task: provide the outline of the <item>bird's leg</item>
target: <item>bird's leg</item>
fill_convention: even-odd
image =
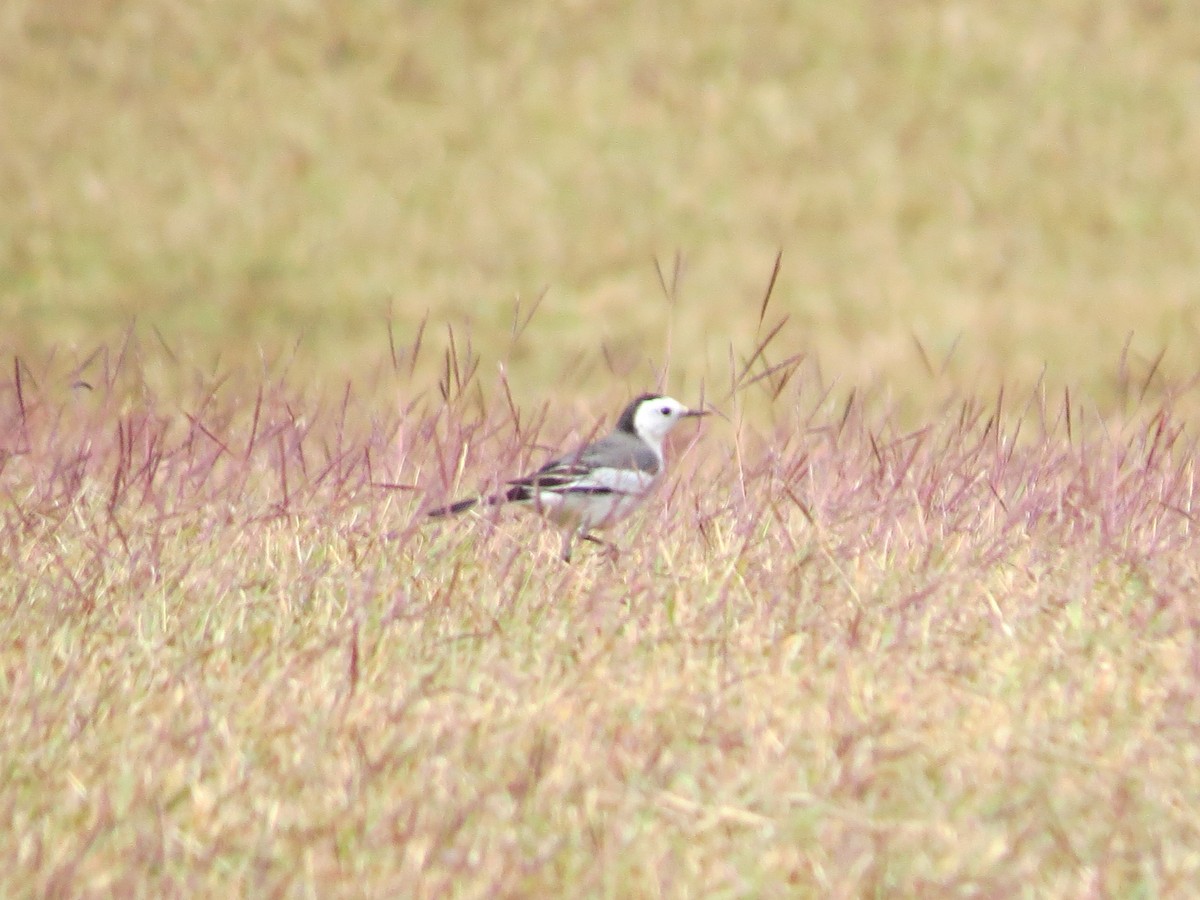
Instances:
[[[613,543],[602,539],[589,533],[582,533],[580,536],[582,540],[594,543],[604,548],[605,555],[614,562],[618,559],[620,552],[619,548]]]
[[[570,529],[564,529],[561,555],[561,559],[565,562],[570,562],[572,557],[572,546],[575,539],[584,540],[604,546],[609,547],[611,546],[604,541],[590,534],[583,528],[574,528]]]

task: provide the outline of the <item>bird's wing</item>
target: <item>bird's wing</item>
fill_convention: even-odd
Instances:
[[[629,494],[642,493],[656,476],[660,467],[659,458],[651,448],[638,439],[615,433],[587,446],[577,453],[551,461],[533,474],[512,481],[507,500],[529,499],[534,491],[546,491],[562,493]]]

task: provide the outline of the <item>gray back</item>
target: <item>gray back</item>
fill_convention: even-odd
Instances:
[[[658,474],[660,467],[660,459],[651,447],[635,436],[618,430],[583,449],[577,461],[588,466],[599,467],[626,468],[654,475]]]

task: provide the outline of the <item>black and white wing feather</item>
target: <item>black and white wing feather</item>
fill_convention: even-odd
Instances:
[[[616,432],[586,446],[576,453],[553,460],[535,472],[509,482],[506,490],[498,494],[462,500],[448,506],[430,511],[429,516],[438,517],[460,513],[478,504],[489,505],[526,502],[541,503],[550,495],[613,495],[640,496],[648,490],[662,468],[662,458],[650,445],[630,434]]]
[[[583,448],[578,454],[553,460],[534,473],[511,482],[503,498],[509,502],[529,501],[544,493],[607,495],[612,494],[638,495],[644,492],[660,471],[662,463],[660,457],[645,442],[617,432]]]

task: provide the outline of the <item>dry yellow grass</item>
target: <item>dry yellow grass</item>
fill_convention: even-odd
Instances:
[[[1199,17],[1193,3],[763,3],[744,10],[705,1],[674,10],[612,4],[118,2],[8,1],[0,12],[0,347],[11,360],[0,401],[0,602],[10,633],[0,650],[0,894],[418,896],[1185,895],[1200,875],[1195,510],[1196,271],[1200,271]],[[676,476],[623,540],[622,558],[557,565],[553,540],[513,516],[423,527],[425,495],[468,489],[583,433],[669,367],[668,386],[689,402],[703,392],[730,416],[676,449]],[[728,386],[773,326],[788,319],[731,398]],[[676,252],[684,259],[678,290],[660,288],[655,258],[670,282]],[[778,251],[783,263],[763,322],[761,302]],[[747,384],[796,353],[807,359]]]
[[[521,438],[504,408],[470,423],[448,406],[363,422],[362,411],[270,389],[249,405],[231,387],[201,387],[182,418],[153,398],[136,404],[97,389],[68,404],[28,387],[6,394],[5,429],[23,441],[4,465],[3,599],[10,636],[0,653],[5,703],[1,732],[4,894],[572,895],[1184,894],[1198,877],[1195,669],[1196,443],[1168,413],[1137,414],[1119,429],[1038,402],[998,427],[993,410],[969,401],[908,433],[863,405],[825,399],[812,372],[774,408],[785,421],[770,435],[715,425],[674,451],[675,475],[646,515],[635,518],[616,562],[585,552],[569,567],[556,559],[557,537],[516,516],[471,517],[432,527],[421,507],[445,495],[462,447],[468,485],[493,477],[487,459],[521,460],[560,429],[523,422]]]

